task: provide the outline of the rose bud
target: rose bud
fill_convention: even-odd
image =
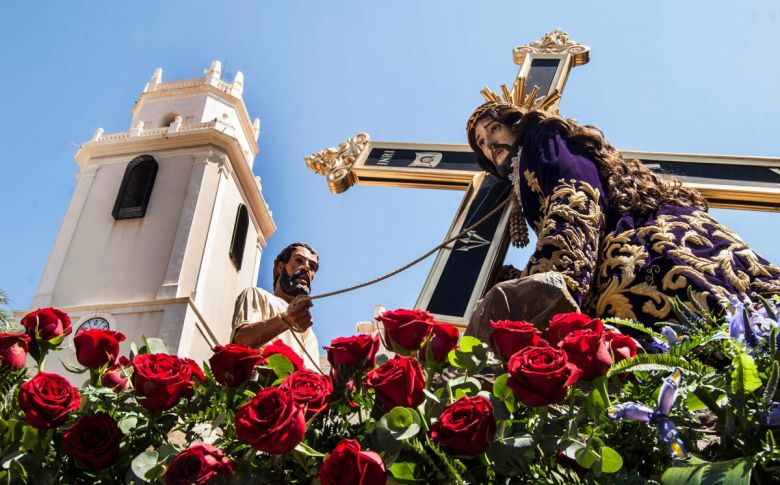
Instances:
[[[420,360],[431,365],[438,365],[446,363],[449,352],[457,347],[460,335],[459,330],[451,325],[436,322],[431,324],[431,338],[420,350],[418,355]]]
[[[81,404],[81,397],[77,389],[70,384],[64,377],[54,374],[40,372],[30,380],[20,385],[18,398],[21,409],[25,412],[26,419],[30,425],[39,429],[49,429],[56,428],[67,420],[69,414],[79,408]]]
[[[200,485],[209,483],[220,476],[230,476],[233,472],[233,466],[230,460],[217,448],[209,444],[203,443],[189,447],[177,455],[171,462],[164,476],[166,485],[186,485],[195,484]]]
[[[214,354],[209,360],[210,365],[216,381],[225,386],[230,387],[237,387],[248,381],[252,373],[255,366],[259,364],[262,358],[258,350],[253,348],[237,344],[228,344],[225,346],[217,346],[213,348]]]
[[[607,331],[605,334],[605,338],[610,347],[614,362],[616,363],[629,358],[635,357],[637,354],[637,346],[635,341],[629,336],[615,332]]]
[[[286,378],[279,388],[290,392],[295,402],[305,409],[307,420],[314,415],[327,409],[333,390],[333,386],[329,376],[321,374],[308,370],[301,370],[295,372]]]
[[[569,362],[575,365],[582,370],[581,378],[585,380],[592,380],[598,377],[605,375],[613,363],[608,344],[603,333],[597,333],[591,330],[578,330],[568,334],[564,338],[558,345],[561,349],[565,351]]]
[[[592,330],[600,334],[603,330],[603,324],[599,318],[592,318],[586,315],[578,313],[566,313],[564,314],[557,314],[553,316],[546,331],[547,340],[551,346],[557,347],[558,343],[567,335],[576,330]]]
[[[132,381],[135,389],[144,397],[137,402],[149,410],[168,410],[176,404],[181,397],[192,395],[193,366],[185,360],[173,355],[158,353],[156,354],[143,354],[135,356],[132,362],[133,370]]]
[[[30,340],[29,336],[22,334],[18,334],[0,333],[0,368],[8,368],[16,370],[23,368],[26,362],[28,347]]]
[[[356,369],[368,370],[374,367],[376,355],[380,345],[379,335],[360,334],[349,337],[339,337],[332,340],[329,346],[323,346],[327,353],[327,357],[335,374],[338,375],[337,369],[345,369],[345,374],[352,374]]]
[[[239,409],[235,417],[235,429],[238,439],[250,445],[257,450],[273,454],[284,454],[293,450],[303,439],[306,429],[306,423],[303,410],[294,400],[290,392],[277,388],[266,388],[259,391],[249,402]]]
[[[69,455],[73,457],[79,467],[94,471],[101,470],[110,466],[116,461],[120,450],[120,445],[123,435],[115,420],[107,414],[99,413],[91,416],[83,416],[63,433],[62,440],[62,449]]]
[[[42,308],[28,314],[23,318],[21,323],[26,329],[27,333],[32,339],[36,339],[36,332],[41,339],[48,341],[61,336],[70,334],[72,330],[70,317],[64,312],[53,308]]]
[[[264,347],[261,354],[263,358],[267,358],[272,355],[279,354],[287,358],[293,366],[294,370],[300,370],[305,368],[303,359],[289,346],[280,339],[277,339],[271,344]]]
[[[434,321],[432,315],[426,311],[420,310],[414,310],[399,309],[391,311],[386,311],[376,318],[383,323],[384,329],[385,343],[395,352],[404,355],[409,355],[418,350],[431,331],[431,325]]]
[[[424,397],[425,377],[419,363],[412,357],[396,356],[383,365],[369,372],[366,376],[364,383],[367,388],[374,390],[381,403],[388,411],[397,406],[415,407],[421,403]]]
[[[382,459],[377,453],[361,449],[359,442],[353,439],[342,439],[324,461],[320,470],[319,477],[321,485],[383,485],[387,483],[386,469]]]
[[[490,324],[493,330],[490,337],[490,344],[497,356],[506,363],[516,352],[530,346],[546,346],[547,342],[540,337],[541,333],[533,323],[522,321],[513,321],[504,320],[495,322],[490,320]]]
[[[496,430],[496,421],[490,401],[480,396],[474,397],[463,397],[446,407],[440,416],[438,421],[431,426],[431,440],[445,446],[456,455],[476,456],[486,451],[493,440]]]
[[[578,379],[582,371],[568,360],[565,352],[551,347],[527,347],[511,357],[507,365],[509,376],[507,384],[514,393],[526,406],[535,407],[561,402],[565,397],[569,387]]]
[[[76,351],[76,356],[79,363],[85,367],[91,369],[98,369],[106,364],[113,363],[116,358],[119,354],[119,344],[126,339],[125,335],[119,332],[108,330],[94,329],[90,329],[79,332],[73,339]]]
[[[101,376],[100,381],[102,386],[110,388],[116,392],[118,392],[128,387],[128,380],[127,375],[124,370],[124,366],[120,363],[111,365]]]

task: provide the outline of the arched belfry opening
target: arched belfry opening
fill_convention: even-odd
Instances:
[[[249,219],[247,209],[244,204],[240,204],[238,208],[235,220],[234,229],[230,247],[229,257],[239,271],[241,269],[248,228]]]
[[[113,217],[117,219],[142,218],[145,214],[150,199],[156,176],[158,164],[151,155],[142,155],[135,158],[128,163],[112,213]]]

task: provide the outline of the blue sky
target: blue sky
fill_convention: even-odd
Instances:
[[[615,146],[628,150],[718,154],[780,156],[780,101],[775,90],[780,73],[775,51],[780,42],[780,4],[768,1],[686,2],[564,2],[551,7],[549,2],[435,0],[431,1],[282,1],[228,2],[5,2],[0,8],[0,55],[3,114],[0,118],[0,140],[3,145],[0,238],[0,287],[8,293],[16,310],[28,307],[76,183],[75,150],[100,126],[108,133],[127,131],[132,105],[155,67],[163,67],[163,80],[198,78],[213,59],[221,59],[227,80],[239,69],[245,73],[244,99],[251,116],[261,118],[260,152],[254,166],[279,229],[270,240],[261,267],[260,286],[269,287],[272,257],[291,240],[307,240],[321,252],[321,269],[314,282],[315,293],[341,288],[392,270],[442,242],[462,195],[458,192],[356,186],[338,197],[329,194],[324,179],[307,170],[302,157],[366,130],[376,140],[465,144],[464,121],[481,100],[479,89],[513,81],[512,49],[559,27],[591,49],[591,63],[572,72],[561,106],[562,114],[600,127]],[[317,302],[314,310],[315,326],[321,345],[336,336],[353,334],[355,322],[370,319],[377,302],[389,307],[412,307],[433,260],[371,288]],[[780,214],[714,210],[715,215],[775,264],[780,263]],[[522,267],[529,252],[514,251],[509,260]]]

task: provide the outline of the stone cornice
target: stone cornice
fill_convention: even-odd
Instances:
[[[81,145],[75,156],[76,161],[83,169],[91,159],[98,157],[169,150],[170,149],[214,145],[226,152],[233,171],[247,199],[253,221],[265,242],[277,230],[270,212],[239,143],[235,138],[209,126],[205,126],[201,128],[171,133],[163,133],[133,137],[123,134],[106,136],[96,141],[90,141]]]

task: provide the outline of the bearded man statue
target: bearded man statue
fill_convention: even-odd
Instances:
[[[745,304],[756,304],[759,298],[780,293],[780,269],[759,256],[734,233],[708,214],[706,201],[698,191],[682,185],[679,180],[653,173],[638,160],[627,158],[608,143],[598,129],[580,124],[546,110],[530,109],[496,99],[478,107],[467,123],[468,140],[483,170],[512,181],[514,205],[511,221],[512,242],[521,246],[528,243],[526,222],[536,234],[536,247],[520,278],[501,283],[489,291],[475,310],[466,334],[486,339],[491,331],[489,320],[527,320],[544,327],[554,313],[577,311],[596,317],[619,317],[650,325],[659,321],[674,320],[673,301],[678,297],[684,304],[721,314],[735,298]]]

